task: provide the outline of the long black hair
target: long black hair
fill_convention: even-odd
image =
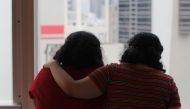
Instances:
[[[67,38],[64,45],[58,50],[53,58],[55,60],[61,64],[63,66],[74,66],[78,68],[94,67],[97,68],[101,66],[103,66],[102,54],[100,45],[100,41],[98,40],[96,36],[91,33],[83,31],[79,31],[77,32],[71,33]]]
[[[163,69],[163,65],[160,61],[162,52],[163,52],[163,46],[162,46],[160,41],[158,37],[155,34],[144,32],[137,34],[129,40],[128,45],[128,47],[122,56],[120,61],[123,63],[139,64],[143,64],[153,68],[161,70],[165,72],[165,69]]]

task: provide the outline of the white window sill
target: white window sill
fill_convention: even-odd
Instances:
[[[21,107],[22,106],[13,104],[11,105],[0,105],[0,109],[21,109]]]
[[[0,104],[0,109],[21,109],[21,105],[13,104]]]

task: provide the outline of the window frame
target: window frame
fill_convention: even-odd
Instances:
[[[29,86],[32,81],[34,78],[34,0],[13,0],[13,82],[13,100],[16,104],[20,104],[21,105],[23,109],[31,109],[31,107],[33,107],[32,101],[29,96],[28,92]]]
[[[2,105],[1,104],[0,109],[22,109],[20,108],[26,109],[30,109],[34,107],[33,104],[32,100],[30,98],[28,93],[28,89],[31,83],[34,78],[34,0],[12,0],[12,43],[13,69],[13,104],[11,105]]]

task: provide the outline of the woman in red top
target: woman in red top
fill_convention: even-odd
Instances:
[[[58,62],[61,67],[68,71],[70,76],[71,76],[76,80],[83,78],[98,67],[103,66],[102,55],[99,40],[92,34],[87,32],[81,31],[70,34],[66,40],[64,45],[58,50],[53,58]],[[67,95],[66,95],[56,83],[51,73],[50,69],[46,68],[42,68],[41,70],[33,82],[29,91],[30,96],[34,101],[36,109],[100,109],[105,104],[104,101],[105,97],[101,96],[97,98],[89,100],[79,99],[74,98]]]

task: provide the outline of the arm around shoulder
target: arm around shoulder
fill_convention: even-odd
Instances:
[[[65,70],[61,68],[59,64],[57,62],[53,62],[49,64],[50,69],[53,76],[56,82],[63,91],[67,94],[74,97],[79,98],[88,99],[97,97],[101,95],[102,93],[97,87],[92,80],[88,77],[86,77],[80,80],[74,80]]]

